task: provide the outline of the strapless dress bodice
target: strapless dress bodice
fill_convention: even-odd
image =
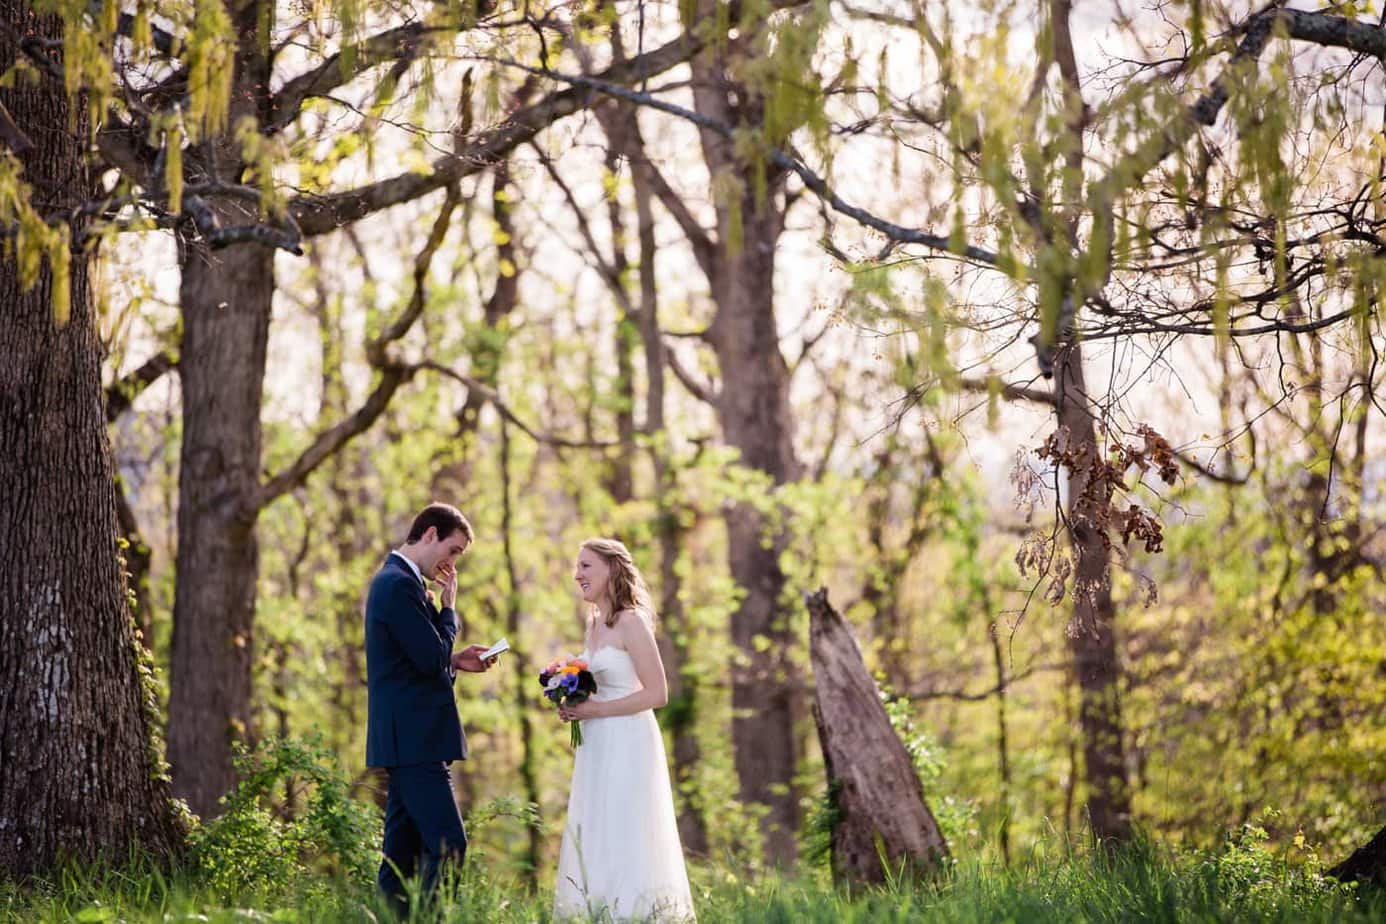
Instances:
[[[592,698],[597,701],[609,701],[622,698],[642,689],[631,655],[626,650],[610,646],[601,646],[595,652],[583,651],[583,657],[592,673],[597,686],[597,691]]]

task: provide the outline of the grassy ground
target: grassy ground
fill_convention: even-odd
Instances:
[[[938,884],[897,883],[848,895],[817,875],[796,879],[764,878],[749,882],[726,870],[699,865],[692,870],[699,921],[789,924],[928,921],[933,922],[1189,922],[1193,921],[1386,922],[1386,893],[1358,893],[1317,876],[1311,866],[1291,863],[1251,844],[1212,854],[1176,854],[1148,848],[1104,864],[1081,856],[1034,860],[1007,868],[962,864]],[[260,883],[236,895],[227,895],[189,871],[165,875],[137,862],[122,869],[75,869],[53,880],[0,885],[0,921],[177,922],[365,922],[389,919],[368,885],[309,873]],[[448,922],[548,922],[547,896],[529,894],[513,883],[472,867],[443,901],[438,919]]]

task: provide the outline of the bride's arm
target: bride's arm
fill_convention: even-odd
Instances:
[[[667,680],[654,634],[645,614],[635,611],[626,611],[617,624],[618,633],[633,661],[642,689],[618,700],[599,702],[590,700],[566,710],[573,718],[588,719],[629,715],[666,706],[668,699]]]

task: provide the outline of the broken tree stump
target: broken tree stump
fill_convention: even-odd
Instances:
[[[944,870],[948,857],[947,844],[926,802],[920,780],[900,738],[891,725],[876,684],[867,669],[849,625],[830,605],[826,588],[804,596],[810,615],[810,651],[815,680],[815,717],[836,817],[830,840],[834,880],[846,885],[881,883],[902,873],[931,875]]]
[[[1357,849],[1349,858],[1328,871],[1328,875],[1344,882],[1354,882],[1386,888],[1386,827],[1383,827],[1367,844]]]

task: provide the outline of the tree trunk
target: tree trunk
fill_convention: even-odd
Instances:
[[[1004,654],[999,633],[999,622],[994,618],[988,625],[988,633],[991,644],[996,677],[997,743],[999,782],[998,800],[1000,804],[1001,816],[998,828],[998,841],[1004,865],[1010,865],[1010,807],[1012,783],[1008,742],[1007,697],[1008,679]],[[987,600],[983,612],[991,615],[993,608]]]
[[[704,128],[699,137],[715,189],[734,190],[714,196],[718,225],[717,244],[711,248],[709,282],[717,310],[707,336],[719,361],[721,384],[716,409],[725,441],[740,451],[740,464],[765,474],[775,486],[796,480],[801,470],[793,450],[788,367],[780,351],[774,304],[774,259],[777,242],[783,229],[782,174],[770,173],[760,198],[746,178],[749,171],[729,139]],[[786,582],[778,560],[785,544],[783,534],[766,537],[766,517],[750,504],[740,503],[727,516],[730,573],[745,595],[732,619],[732,637],[742,656],[733,666],[733,746],[742,802],[766,807],[761,826],[767,860],[787,865],[795,859],[799,809],[794,785],[796,697],[791,685],[793,634],[780,604]],[[747,53],[736,40],[714,44],[692,61],[694,102],[699,113],[723,124],[756,124],[763,119],[763,100],[732,78],[731,55]],[[699,4],[711,18],[710,0]]]
[[[520,721],[522,757],[519,769],[525,798],[538,811],[541,799],[537,775],[539,762],[534,738],[532,676],[527,655],[521,646],[511,652],[514,662],[512,668],[514,704]],[[510,439],[508,421],[501,419],[500,464],[502,479],[502,546],[507,578],[505,621],[508,638],[522,637],[522,605],[513,548],[513,513],[511,503]],[[535,823],[527,825],[528,845],[524,868],[525,881],[532,892],[538,889],[538,874],[543,848],[543,832],[536,816]]]
[[[750,503],[739,503],[727,515],[728,550],[731,575],[745,594],[732,618],[732,638],[743,657],[733,667],[733,744],[742,800],[769,808],[762,822],[767,859],[789,865],[794,860],[799,819],[798,797],[794,787],[796,695],[791,683],[794,638],[782,600],[786,581],[778,559],[786,542],[782,533],[766,541],[767,518]],[[719,307],[711,337],[719,360],[722,384],[717,410],[725,440],[739,450],[741,464],[767,475],[776,487],[796,479],[800,470],[790,442],[791,418],[788,397],[788,369],[779,349],[773,306],[773,253],[780,226],[779,214],[756,215],[746,220],[747,239],[741,252],[721,258],[721,278],[713,285]]]
[[[912,673],[909,621],[904,618],[899,605],[899,584],[908,566],[908,559],[888,547],[887,534],[893,512],[891,508],[891,485],[899,475],[895,453],[897,439],[892,435],[885,437],[885,446],[875,456],[875,469],[868,482],[869,493],[865,511],[865,523],[872,566],[862,591],[862,599],[872,612],[872,633],[880,670],[889,689],[898,693],[908,688]]]
[[[1065,432],[1077,464],[1067,467],[1069,506],[1067,526],[1076,561],[1073,574],[1073,621],[1069,631],[1069,643],[1080,692],[1079,721],[1082,736],[1088,816],[1094,838],[1106,848],[1127,841],[1131,835],[1131,806],[1125,759],[1119,689],[1120,666],[1117,657],[1110,575],[1110,545],[1097,515],[1099,501],[1088,488],[1093,467],[1102,463],[1084,377],[1081,344],[1076,340],[1061,349],[1056,360],[1057,418],[1061,432]]]
[[[890,721],[849,626],[830,605],[825,588],[805,597],[810,615],[810,654],[814,673],[815,715],[836,816],[831,837],[832,864],[835,881],[849,885],[882,884],[905,869],[918,873],[938,873],[949,858],[946,842],[926,803],[919,777],[903,744]]]
[[[97,332],[87,270],[80,255],[74,255],[70,273],[70,318],[61,328],[54,324],[53,279],[45,265],[34,288],[22,290],[13,253],[0,258],[0,305],[5,305],[5,323],[0,325],[0,476],[0,737],[0,868],[13,877],[46,872],[62,860],[124,859],[133,844],[167,857],[182,839],[154,735],[153,695],[145,686],[118,552],[115,486],[100,372],[102,349]],[[0,102],[35,144],[19,158],[41,209],[68,210],[97,194],[85,161],[86,101],[68,99],[61,82],[42,77],[0,89]],[[13,67],[18,35],[31,34],[56,42],[63,37],[62,21],[53,16],[36,17],[28,3],[0,0],[0,21],[10,40],[0,43],[0,72]]]
[[[1328,871],[1328,875],[1345,882],[1373,883],[1386,889],[1386,826],[1365,845],[1354,852],[1349,858]]]
[[[677,565],[685,530],[681,527],[676,484],[665,429],[665,355],[662,329],[659,322],[655,259],[657,250],[652,183],[634,110],[627,110],[615,119],[625,119],[624,132],[607,131],[625,152],[632,169],[632,184],[635,198],[639,252],[639,332],[642,342],[647,384],[645,429],[650,438],[659,514],[657,532],[660,554],[660,646],[668,683],[669,702],[660,717],[672,736],[672,766],[679,807],[678,821],[681,843],[688,854],[705,857],[709,848],[707,829],[693,777],[702,755],[697,737],[698,689],[696,674],[688,670],[690,633],[680,597],[680,580]]]
[[[513,213],[515,190],[510,184],[510,163],[507,159],[492,167],[492,214],[498,234],[497,264],[513,270],[498,272],[494,288],[483,309],[484,327],[469,340],[469,375],[493,390],[498,384],[509,337],[509,318],[518,303],[518,285],[520,270]],[[475,489],[472,482],[473,460],[481,412],[486,402],[484,395],[475,389],[469,389],[462,408],[456,413],[457,427],[455,453],[438,464],[431,482],[433,497],[469,497]]]
[[[633,464],[636,456],[635,419],[634,347],[640,336],[636,318],[622,310],[615,329],[614,348],[617,372],[615,407],[619,446],[610,466],[608,490],[616,503],[626,503],[634,498]],[[607,198],[609,223],[613,240],[612,263],[617,285],[623,285],[629,270],[629,261],[625,251],[626,235],[619,198],[613,194]],[[620,163],[619,144],[612,144],[606,153],[605,164],[608,175],[619,176]]]
[[[183,327],[179,366],[183,426],[179,475],[178,540],[169,711],[169,750],[175,791],[199,815],[215,814],[219,798],[233,787],[232,743],[251,739],[252,651],[258,552],[255,531],[262,445],[261,410],[268,333],[274,289],[274,254],[268,247],[250,242],[212,250],[199,240],[184,238],[179,249]],[[228,126],[247,114],[265,120],[270,73],[257,34],[262,3],[247,3],[237,16],[238,42],[233,98]],[[208,179],[239,183],[241,146],[230,136],[206,140],[200,162],[219,165],[223,175]],[[257,222],[254,205],[216,198],[207,203],[224,226]]]
[[[180,366],[183,429],[180,462],[178,531],[169,713],[169,744],[175,790],[199,816],[214,814],[219,798],[233,787],[232,742],[250,739],[253,631],[258,558],[255,497],[259,486],[262,434],[260,417],[273,280],[273,254],[255,243],[211,251],[197,243],[183,246],[181,302],[184,324]]]

